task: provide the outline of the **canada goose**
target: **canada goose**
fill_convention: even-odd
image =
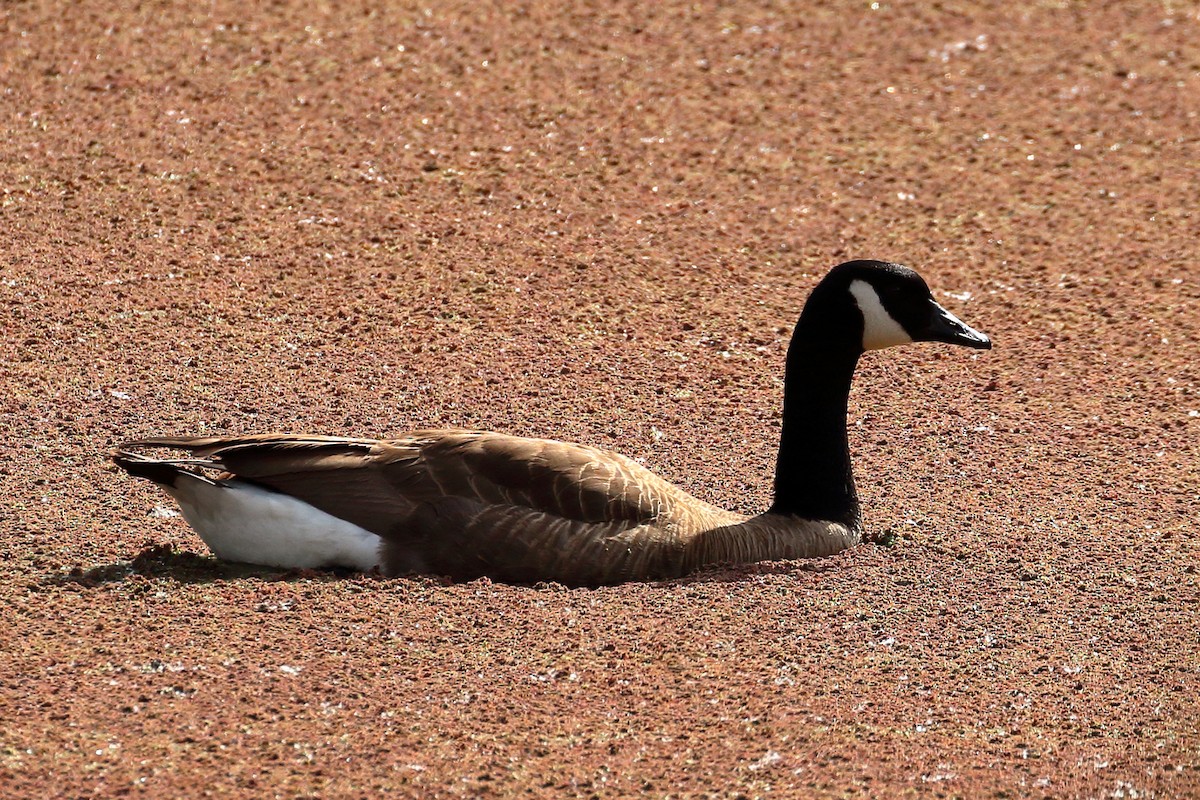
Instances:
[[[772,506],[753,518],[719,509],[690,495],[623,456],[581,445],[466,430],[419,430],[388,440],[274,434],[239,437],[167,437],[128,442],[112,458],[128,473],[157,482],[178,501],[186,520],[219,558],[270,566],[378,568],[388,576],[420,571],[467,579],[483,576],[510,582],[556,581],[571,585],[594,585],[678,576],[708,564],[817,557],[835,553],[861,541],[861,520],[847,440],[847,402],[853,373],[863,352],[916,341],[936,341],[989,350],[991,341],[938,305],[920,275],[899,264],[852,260],[833,269],[813,290],[794,331],[787,355],[782,426]],[[132,451],[140,448],[174,448],[190,452],[191,458],[163,461]]]

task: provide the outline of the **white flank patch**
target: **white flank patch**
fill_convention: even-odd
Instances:
[[[862,313],[864,322],[863,339],[863,350],[872,350],[910,343],[914,340],[897,321],[887,312],[874,288],[864,280],[856,279],[851,282],[849,289]]]
[[[367,571],[379,565],[382,540],[374,534],[292,497],[243,483],[220,485],[200,476],[181,475],[175,486],[167,489],[178,501],[185,519],[217,557],[226,560],[269,566],[292,568],[344,567]]]

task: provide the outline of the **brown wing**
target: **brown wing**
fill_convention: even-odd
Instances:
[[[651,523],[665,515],[686,495],[645,468],[619,455],[579,445],[481,432],[454,430],[427,430],[384,441],[327,437],[269,435],[234,438],[157,438],[128,443],[125,447],[167,447],[184,449],[237,477],[283,492],[383,536],[395,530],[418,504],[455,496],[485,505],[510,505],[583,523],[621,523],[625,527]]]
[[[667,512],[677,490],[641,466],[615,454],[575,444],[467,431],[427,431],[381,444],[378,457],[380,468],[399,490],[428,499],[443,496],[463,497],[487,503],[515,505],[581,522],[650,522]]]

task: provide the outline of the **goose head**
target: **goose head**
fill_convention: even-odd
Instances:
[[[801,326],[829,341],[835,339],[860,353],[915,342],[942,342],[977,349],[991,349],[990,338],[966,324],[935,301],[927,284],[914,270],[899,264],[868,260],[845,262],[834,268],[814,289],[801,318]]]
[[[861,529],[861,517],[854,482],[846,429],[849,393],[856,366],[864,352],[915,342],[941,342],[979,349],[991,349],[991,340],[950,313],[934,300],[927,284],[916,272],[899,264],[866,260],[846,262],[834,268],[813,290],[801,314],[788,350],[784,384],[784,409],[773,502],[770,512],[804,518],[839,522],[855,533]]]

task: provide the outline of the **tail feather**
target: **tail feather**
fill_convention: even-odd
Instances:
[[[122,443],[120,450],[148,448],[166,448],[184,450],[202,457],[213,455],[219,451],[237,448],[260,446],[268,446],[274,448],[310,448],[340,444],[360,446],[375,444],[374,440],[327,436],[301,436],[282,434],[258,434],[245,436],[205,437],[190,436],[178,437],[154,437]]]
[[[148,479],[166,487],[174,487],[179,477],[183,474],[206,481],[211,480],[190,470],[185,467],[197,467],[207,469],[220,469],[214,463],[206,461],[185,459],[181,460],[165,460],[151,458],[121,449],[113,452],[111,457],[115,464],[134,476]]]

